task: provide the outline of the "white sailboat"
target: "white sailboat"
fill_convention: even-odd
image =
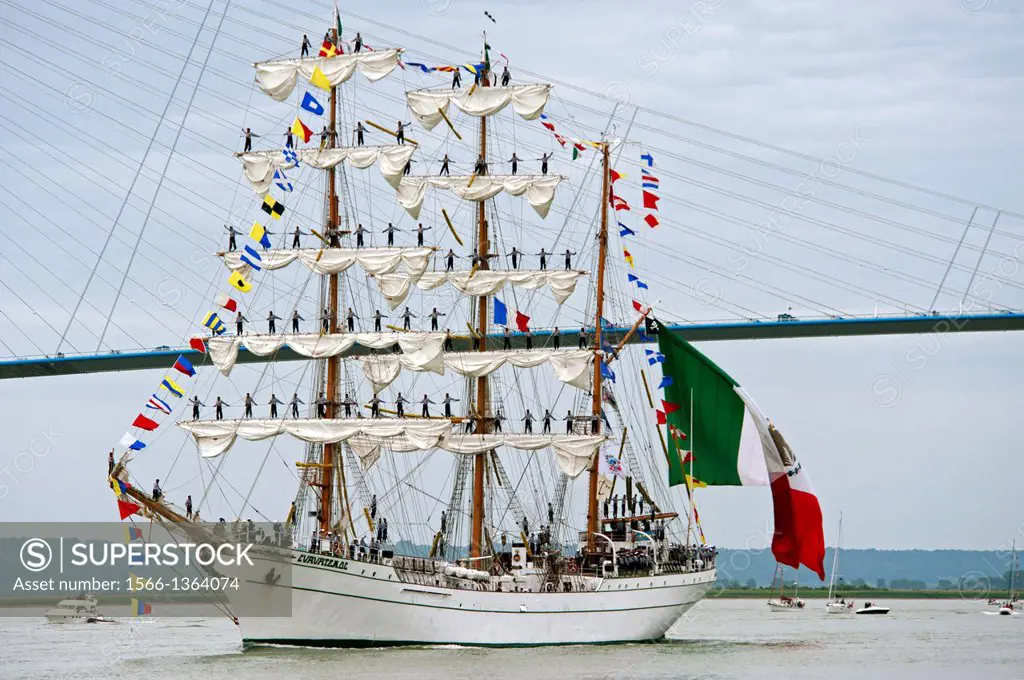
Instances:
[[[828,598],[825,606],[828,614],[847,614],[852,613],[854,605],[853,600],[848,601],[844,598],[834,598],[833,595],[837,571],[839,554],[842,538],[842,513],[840,513],[839,523],[836,543],[830,577]]]
[[[784,572],[782,564],[777,564],[775,575],[773,579],[772,589],[770,597],[767,603],[769,608],[773,612],[789,612],[800,611],[804,609],[806,603],[798,597],[798,586],[792,598],[784,594]],[[778,584],[778,593],[774,592]]]
[[[1015,586],[1015,580],[1016,574],[1019,569],[1019,563],[1014,540],[1011,550],[1011,557],[1009,573],[1009,579],[1008,596],[1007,600],[999,605],[998,614],[1004,616],[1012,616],[1020,613],[1021,602]]]

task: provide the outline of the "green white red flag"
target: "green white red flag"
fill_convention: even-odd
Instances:
[[[796,568],[802,564],[824,578],[824,540],[821,508],[807,473],[781,434],[734,379],[677,334],[663,330],[658,336],[660,354],[664,355],[663,374],[671,378],[664,387],[665,410],[659,413],[659,420],[665,419],[672,435],[669,439],[669,485],[686,484],[690,480],[689,486],[771,486],[775,519],[772,550],[777,562]],[[683,407],[669,410],[668,405]]]

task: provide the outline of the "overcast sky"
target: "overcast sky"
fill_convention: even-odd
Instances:
[[[406,45],[408,60],[466,62],[485,27],[494,50],[508,55],[516,78],[526,70],[649,110],[638,114],[629,138],[662,153],[662,192],[698,206],[662,203],[662,210],[684,226],[734,242],[757,243],[748,230],[708,213],[715,209],[755,224],[767,219],[782,195],[681,159],[680,156],[791,190],[839,157],[836,179],[911,207],[817,186],[817,197],[844,207],[808,206],[780,237],[747,251],[739,273],[736,252],[673,225],[642,235],[634,249],[639,269],[675,320],[768,318],[791,307],[797,315],[926,309],[964,227],[935,213],[964,221],[981,205],[946,287],[964,290],[982,248],[987,252],[979,269],[996,307],[1024,308],[1024,274],[1009,253],[1023,253],[1024,220],[1004,214],[986,248],[987,229],[999,209],[1022,214],[1024,13],[1006,0],[924,0],[843,2],[729,0],[697,2],[519,2],[504,5],[455,0],[392,3],[345,2],[345,31],[361,29],[369,44]],[[737,379],[781,428],[812,476],[822,501],[830,545],[842,510],[846,547],[992,549],[1023,541],[1020,340],[1013,333],[937,334],[922,336],[707,343],[700,347]],[[160,17],[149,3],[22,2],[0,5],[0,82],[13,96],[0,103],[0,131],[10,168],[0,226],[0,336],[3,356],[51,353],[83,288],[206,8],[207,0],[191,0]],[[279,138],[294,112],[252,89],[250,61],[294,52],[304,29],[317,44],[331,16],[330,2],[233,2],[208,66],[186,127],[159,198],[103,347],[174,345],[189,335],[221,275],[208,253],[223,243],[221,223],[252,218],[252,194],[228,152],[239,148],[239,126]],[[0,520],[117,519],[105,482],[106,456],[162,375],[152,372],[0,381]],[[109,251],[69,337],[75,350],[92,351],[163,167],[165,151],[151,157]],[[767,489],[709,489],[700,494],[701,513],[710,541],[730,547],[760,546],[771,503]],[[180,448],[183,462],[172,480],[178,496],[201,485],[193,446],[172,430],[139,457],[137,473],[145,482],[166,473]],[[614,103],[559,85],[549,111],[558,124],[583,136],[606,124]],[[534,239],[562,227],[563,249],[586,227],[583,217],[570,219],[572,192],[565,192],[547,223],[538,222],[521,201],[507,203],[518,238]],[[300,455],[295,448],[270,463],[270,484],[257,490],[262,512],[284,514],[292,493],[290,462]],[[170,146],[224,3],[219,0],[158,140]],[[416,224],[362,184],[356,197],[372,224]],[[235,402],[258,369],[244,369],[220,388],[208,368],[202,386]],[[804,160],[685,123],[691,121],[808,155]],[[967,200],[958,202],[856,175],[872,172]],[[529,144],[555,149],[545,131],[509,117],[508,131],[528,130]],[[441,83],[407,72],[396,75],[393,91]],[[397,104],[371,100],[386,122],[403,114]],[[639,145],[623,150],[622,167],[637,174]],[[621,105],[614,120],[618,135],[628,127],[633,109]],[[296,364],[279,374],[289,395],[300,374]],[[683,177],[734,191],[740,200],[682,181]],[[44,187],[59,181],[68,203],[53,202]],[[429,172],[442,147],[434,143],[419,172]],[[944,292],[935,307],[952,310],[960,296]],[[76,60],[46,46],[54,40],[81,56]],[[148,15],[153,27],[141,42],[134,32]],[[350,15],[371,17],[400,31],[362,23]],[[554,322],[577,326],[582,318],[574,311]],[[760,166],[721,152],[726,149],[770,164]],[[422,304],[455,305],[455,297],[440,297]],[[767,258],[791,262],[799,271],[780,269]],[[360,76],[354,91],[375,97]],[[71,252],[53,250],[48,239],[59,239]],[[879,272],[898,269],[919,283]],[[437,226],[434,243],[450,246]],[[700,149],[680,136],[716,147]],[[582,296],[566,310],[586,307]]]

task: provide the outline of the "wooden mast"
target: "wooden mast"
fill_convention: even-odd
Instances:
[[[600,144],[602,156],[601,220],[599,231],[599,250],[597,267],[595,329],[593,346],[594,356],[593,392],[592,397],[592,434],[599,434],[601,430],[602,380],[600,348],[602,340],[602,326],[604,299],[604,279],[608,240],[608,214],[610,183],[609,147],[606,140]],[[599,531],[598,498],[599,458],[601,454],[600,449],[595,454],[589,473],[587,540],[588,552],[594,552],[596,544],[595,532]]]
[[[486,467],[486,452],[474,455],[471,543],[470,558],[481,558],[483,550],[484,500],[485,492],[484,487]],[[485,434],[488,430],[488,421],[487,417],[489,394],[487,376],[477,377],[476,394],[476,434]],[[477,239],[478,269],[489,269],[489,258],[486,257],[489,249],[488,232],[485,210],[485,202],[481,201],[478,206],[477,217]],[[477,317],[478,321],[479,351],[487,351],[488,311],[488,296],[480,296],[478,300]],[[486,161],[487,147],[487,127],[486,116],[480,116],[479,157]],[[482,87],[488,86],[489,70],[487,66],[486,32],[484,35],[484,67],[479,80]]]
[[[334,454],[341,451],[341,444],[323,444],[320,472],[320,502],[319,525],[322,532],[330,531],[332,524],[332,486],[335,458],[341,461],[341,457]],[[336,170],[332,166],[327,172],[327,223],[325,232],[330,246],[333,231],[339,229],[338,202],[336,187]],[[326,410],[326,418],[335,418],[341,358],[336,356],[327,359],[327,373],[325,397],[327,401]],[[338,274],[330,274],[328,280],[328,303],[329,333],[337,333],[338,307]],[[336,147],[337,101],[337,87],[332,87],[330,91],[330,105],[328,147]],[[337,44],[340,39],[335,28],[331,30]]]

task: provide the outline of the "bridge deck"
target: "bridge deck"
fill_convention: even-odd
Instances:
[[[779,321],[753,321],[666,325],[668,329],[681,333],[686,339],[696,342],[759,339],[774,339],[847,336],[1009,331],[1024,330],[1024,313],[982,314],[814,319],[799,319]],[[187,347],[162,347],[157,349],[74,355],[18,358],[0,360],[0,379],[52,376],[167,368],[179,354],[185,354],[200,364],[202,355]],[[565,329],[562,333],[564,347],[577,346],[579,330]],[[239,350],[238,363],[264,362],[270,358],[255,356],[243,348]],[[627,327],[615,327],[604,331],[615,345],[628,331]],[[287,361],[305,358],[286,348],[278,352],[275,359]],[[455,336],[455,349],[469,349],[469,339],[465,336]],[[535,345],[543,345],[550,332],[538,330],[534,334]],[[524,343],[523,335],[513,334],[513,346],[521,347]],[[348,354],[357,356],[368,352],[357,344]],[[488,345],[500,347],[500,335],[491,335]],[[630,342],[645,342],[638,334]],[[656,337],[649,336],[647,342],[656,342]]]

